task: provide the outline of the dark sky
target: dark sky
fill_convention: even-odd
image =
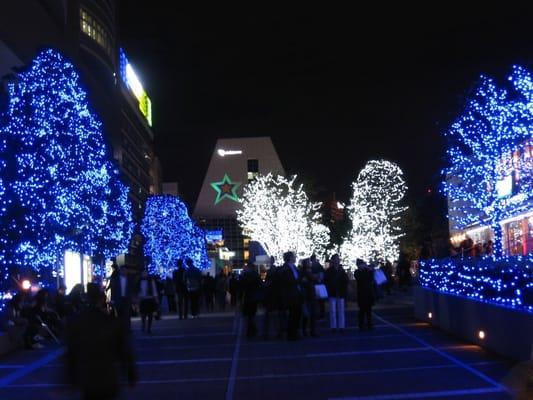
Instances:
[[[533,15],[530,9],[495,10],[438,9],[432,1],[430,9],[391,8],[381,1],[375,10],[329,8],[323,2],[321,8],[269,7],[261,9],[200,8],[170,7],[168,2],[161,2],[160,7],[133,7],[134,2],[123,1],[119,12],[121,41],[152,99],[157,150],[163,165],[165,180],[177,180],[184,198],[193,206],[217,137],[271,136],[287,172],[305,175],[320,187],[347,199],[351,182],[367,160],[381,156],[398,163],[405,170],[412,195],[417,196],[438,184],[444,149],[442,134],[461,109],[466,95],[481,72],[503,79],[513,63],[533,66]]]

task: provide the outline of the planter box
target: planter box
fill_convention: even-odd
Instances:
[[[446,331],[501,355],[521,361],[532,359],[533,343],[533,314],[466,298],[427,289],[420,287],[416,287],[414,301],[416,318],[427,322]],[[483,331],[485,335],[484,339],[479,338],[479,331]]]

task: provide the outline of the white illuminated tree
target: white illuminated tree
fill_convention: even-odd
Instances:
[[[274,256],[276,264],[282,262],[282,254],[287,251],[294,251],[299,258],[311,256],[314,252],[318,257],[323,257],[329,242],[329,229],[321,223],[320,203],[311,202],[308,198],[301,185],[295,186],[296,175],[289,179],[282,176],[269,174],[263,176],[259,176],[245,187],[241,200],[242,208],[237,211],[237,218],[241,226],[251,239],[260,243],[269,256]]]
[[[403,234],[398,224],[402,212],[407,208],[401,205],[407,189],[402,170],[394,163],[384,160],[370,160],[360,172],[356,180],[352,185],[353,191],[351,203],[348,207],[348,211],[352,224],[352,229],[344,240],[340,248],[342,259],[345,265],[354,264],[357,257],[367,262],[375,262],[379,260],[387,260],[392,262],[398,259],[399,253],[399,244],[398,240]]]

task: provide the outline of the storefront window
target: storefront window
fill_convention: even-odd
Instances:
[[[509,255],[521,255],[523,252],[523,240],[522,221],[521,220],[517,221],[514,221],[507,224],[506,229],[507,249]]]
[[[529,253],[533,253],[533,217],[529,217],[527,220],[527,252]]]

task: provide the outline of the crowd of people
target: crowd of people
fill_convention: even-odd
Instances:
[[[329,260],[329,268],[324,268],[314,255],[296,264],[296,256],[292,251],[283,255],[283,265],[272,265],[265,274],[252,264],[247,264],[240,274],[223,269],[214,277],[199,270],[190,259],[180,260],[170,277],[164,278],[113,264],[111,274],[105,285],[100,282],[88,283],[85,291],[82,284],[77,285],[67,294],[64,285],[55,291],[41,289],[32,295],[29,290],[21,290],[9,301],[3,314],[2,325],[5,331],[22,342],[27,349],[40,349],[46,341],[53,340],[67,344],[67,370],[70,381],[81,389],[90,398],[101,398],[102,393],[118,393],[118,377],[121,369],[126,372],[130,383],[134,384],[137,378],[131,345],[131,315],[139,314],[141,321],[141,331],[151,335],[154,318],[160,320],[165,297],[167,312],[177,314],[180,320],[199,317],[201,306],[205,312],[240,310],[246,322],[245,334],[250,339],[260,336],[266,340],[272,337],[294,341],[306,336],[318,337],[317,321],[325,318],[329,308],[329,327],[333,333],[342,334],[346,328],[346,303],[355,283],[355,299],[359,306],[358,323],[360,329],[372,329],[372,308],[378,298],[385,293],[390,294],[394,275],[399,278],[400,287],[407,285],[410,274],[408,261],[402,256],[395,271],[388,261],[378,269],[362,260],[357,260],[357,269],[352,273],[341,266],[339,255],[333,255]],[[105,377],[97,392],[88,377],[96,375]],[[257,324],[257,313],[263,308],[261,324]],[[107,369],[103,375],[102,368]]]
[[[98,285],[106,295],[106,312],[119,320],[125,330],[131,330],[131,315],[139,315],[141,320],[141,331],[152,334],[153,321],[161,318],[164,303],[168,312],[178,314],[180,320],[199,317],[201,307],[206,312],[233,310],[240,308],[247,321],[246,335],[251,338],[260,334],[266,339],[272,336],[293,340],[302,336],[317,336],[316,322],[325,317],[326,305],[329,304],[329,324],[332,332],[342,332],[346,326],[345,307],[348,296],[354,292],[351,282],[356,282],[355,299],[360,306],[359,325],[362,329],[372,327],[371,308],[377,298],[391,293],[393,274],[399,279],[400,287],[407,287],[411,276],[407,260],[402,256],[395,271],[390,262],[384,262],[379,269],[385,278],[383,283],[376,284],[374,266],[357,259],[357,268],[353,274],[341,267],[338,255],[331,256],[328,268],[324,268],[314,255],[296,265],[295,253],[286,252],[282,266],[272,265],[265,274],[252,264],[246,265],[240,275],[223,268],[214,278],[210,273],[204,274],[188,259],[179,261],[171,276],[164,279],[144,271],[140,275],[134,271],[113,263],[112,272],[105,286]],[[2,326],[11,336],[19,338],[27,349],[39,349],[46,338],[62,338],[67,319],[80,313],[88,305],[88,298],[81,283],[74,287],[67,296],[64,285],[56,291],[42,289],[32,296],[29,291],[20,290],[8,303],[3,315]],[[264,309],[260,333],[255,318],[259,309]]]
[[[329,325],[332,333],[343,333],[346,327],[345,305],[348,297],[350,278],[342,266],[338,255],[333,255],[329,261],[329,266],[326,270],[314,256],[303,260],[296,266],[296,254],[287,251],[283,258],[283,265],[270,267],[263,281],[260,276],[256,267],[252,264],[246,265],[238,281],[242,294],[240,298],[243,315],[247,321],[246,336],[252,339],[260,333],[257,327],[256,318],[258,309],[262,306],[264,310],[262,329],[263,339],[269,339],[274,332],[276,338],[286,338],[290,340],[298,340],[303,336],[318,337],[316,326],[317,321],[325,317],[326,303],[329,303]],[[372,329],[372,307],[383,292],[390,294],[393,280],[393,272],[391,263],[385,263],[381,270],[384,277],[383,282],[377,283],[374,266],[357,259],[357,268],[353,274],[353,278],[356,284],[356,298],[359,308],[359,329]],[[400,277],[400,285],[409,285],[404,277],[410,273],[408,262],[398,265],[397,273]]]
[[[456,246],[452,246],[450,249],[450,255],[453,257],[479,257],[493,254],[493,241],[489,240],[485,242],[479,242],[475,243],[472,239],[467,237]]]

